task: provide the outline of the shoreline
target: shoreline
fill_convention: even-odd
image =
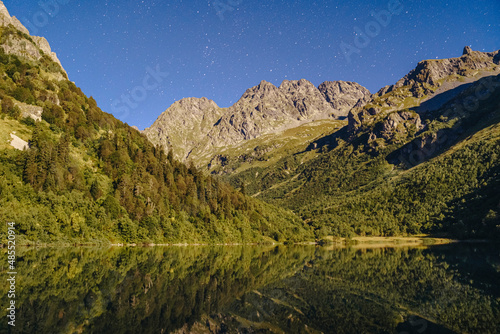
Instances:
[[[337,246],[335,245],[357,248],[373,248],[396,247],[430,246],[444,245],[449,244],[468,242],[476,242],[480,243],[491,242],[487,240],[461,240],[442,237],[435,237],[427,235],[416,235],[414,236],[393,236],[389,237],[367,236],[359,236],[347,239],[348,238],[343,238],[327,237],[320,241],[321,242],[328,246]]]
[[[317,241],[291,243],[275,242],[266,242],[260,243],[256,242],[248,243],[166,243],[159,244],[151,243],[72,243],[50,244],[18,244],[17,246],[29,248],[62,247],[186,247],[229,246],[289,246],[298,245],[307,246],[316,246],[332,248],[382,248],[432,246],[460,243],[493,243],[493,241],[482,239],[469,239],[461,240],[442,237],[434,237],[426,235],[419,235],[415,236],[387,237],[364,236],[360,236],[349,238],[329,236]],[[0,244],[0,249],[7,246],[4,244]]]

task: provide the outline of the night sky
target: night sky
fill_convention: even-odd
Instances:
[[[104,111],[112,113],[121,120],[142,129],[151,125],[158,116],[175,101],[185,97],[207,97],[226,108],[236,102],[247,89],[265,80],[278,86],[284,80],[307,79],[317,86],[324,81],[343,80],[357,82],[374,92],[386,85],[394,83],[410,71],[420,60],[461,56],[464,45],[470,45],[474,50],[493,51],[500,49],[500,0],[490,0],[355,1],[207,0],[145,1],[133,0],[48,0],[34,1],[4,0],[10,14],[19,18],[32,34],[46,37],[73,81],[88,95],[93,96]]]

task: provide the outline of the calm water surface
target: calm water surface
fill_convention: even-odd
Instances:
[[[17,315],[15,331],[6,324],[7,284],[2,284],[0,332],[5,333],[402,333],[500,333],[500,249],[491,245],[457,244],[423,248],[339,249],[313,246],[269,247],[244,246],[226,247],[111,248],[18,249],[18,278],[16,295]],[[6,277],[6,269],[3,265],[1,277]]]

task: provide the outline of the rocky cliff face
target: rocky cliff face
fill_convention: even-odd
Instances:
[[[168,149],[172,149],[176,158],[185,161],[190,159],[198,166],[205,166],[217,156],[225,156],[224,149],[231,147],[233,159],[247,154],[238,148],[249,141],[296,128],[310,122],[321,120],[341,120],[347,117],[347,131],[351,136],[365,129],[372,128],[370,138],[373,140],[379,138],[390,141],[400,138],[407,132],[421,131],[423,127],[420,115],[424,109],[432,109],[433,105],[440,105],[454,96],[441,93],[452,90],[463,84],[473,83],[482,77],[500,72],[500,56],[498,51],[489,53],[474,51],[466,46],[461,57],[448,59],[422,61],[407,75],[395,84],[384,88],[374,95],[357,83],[340,81],[326,82],[317,87],[307,80],[290,81],[286,80],[278,87],[265,81],[254,87],[248,89],[234,105],[222,110],[212,101],[205,99],[187,99],[173,104],[145,133],[154,144],[161,144]],[[422,101],[432,101],[421,108]],[[439,99],[434,99],[436,95],[440,95]],[[246,145],[246,150],[251,149]]]
[[[473,51],[469,46],[465,46],[462,57],[448,59],[426,60],[419,62],[415,69],[411,71],[394,85],[383,87],[376,95],[381,96],[398,88],[409,86],[414,97],[420,97],[426,94],[430,91],[428,86],[440,86],[442,80],[450,76],[455,75],[467,77],[476,75],[478,71],[500,71],[500,51],[488,52]]]
[[[255,138],[261,135],[283,130],[311,120],[338,116],[339,114],[325,99],[319,90],[309,81],[303,79],[298,81],[285,81],[278,87],[263,80],[259,85],[247,90],[236,104],[230,107],[222,117],[220,121],[209,134],[210,144],[216,147],[224,146]]]
[[[354,82],[337,81],[333,82],[328,81],[323,83],[318,88],[325,98],[337,112],[338,115],[343,116],[347,116],[350,110],[355,106],[360,106],[365,104],[372,99],[372,94],[364,87]]]
[[[420,114],[437,109],[453,98],[465,88],[484,77],[498,75],[500,71],[500,51],[490,52],[484,52],[474,51],[468,46],[463,49],[463,56],[456,58],[433,60],[427,60],[419,62],[416,67],[394,85],[385,87],[375,94],[370,102],[350,109],[348,116],[348,132],[354,134],[360,130],[396,111],[408,108],[416,111]],[[385,133],[397,133],[395,125]],[[417,123],[417,128],[421,127]],[[388,122],[387,126],[391,127]]]
[[[2,1],[0,1],[0,25],[3,26],[7,26],[11,24],[18,30],[26,34],[29,34],[28,28],[27,30],[16,17],[11,17],[11,16]]]
[[[0,1],[0,27],[8,28],[11,25],[20,32],[25,34],[27,36],[20,36],[15,33],[8,35],[8,40],[1,44],[6,54],[13,54],[30,58],[39,61],[45,54],[55,62],[60,65],[63,74],[57,79],[62,80],[67,75],[58,58],[56,53],[52,52],[51,48],[47,40],[43,37],[33,36],[29,37],[29,32],[16,17],[10,15],[2,1]]]
[[[175,103],[161,115],[151,127],[145,130],[146,135],[156,144],[161,144],[168,148],[172,148],[175,156],[179,159],[184,161],[202,155],[209,156],[214,149],[240,143],[244,141],[254,139],[260,136],[292,128],[308,122],[324,119],[335,119],[345,117],[350,109],[357,104],[362,105],[371,98],[371,94],[367,89],[355,83],[341,82],[325,82],[318,88],[308,81],[303,79],[296,81],[290,81],[286,80],[278,87],[264,80],[258,85],[247,90],[234,105],[226,109],[218,108],[214,102],[206,99],[186,99]]]

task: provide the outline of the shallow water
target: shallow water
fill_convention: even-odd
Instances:
[[[201,247],[112,248],[17,249],[16,330],[6,324],[7,286],[2,285],[2,304],[0,332],[27,333],[245,333],[498,333],[500,328],[500,250],[492,245],[454,244],[424,248],[341,249],[312,246],[263,247],[253,246]],[[2,277],[6,277],[7,269],[2,266]]]

